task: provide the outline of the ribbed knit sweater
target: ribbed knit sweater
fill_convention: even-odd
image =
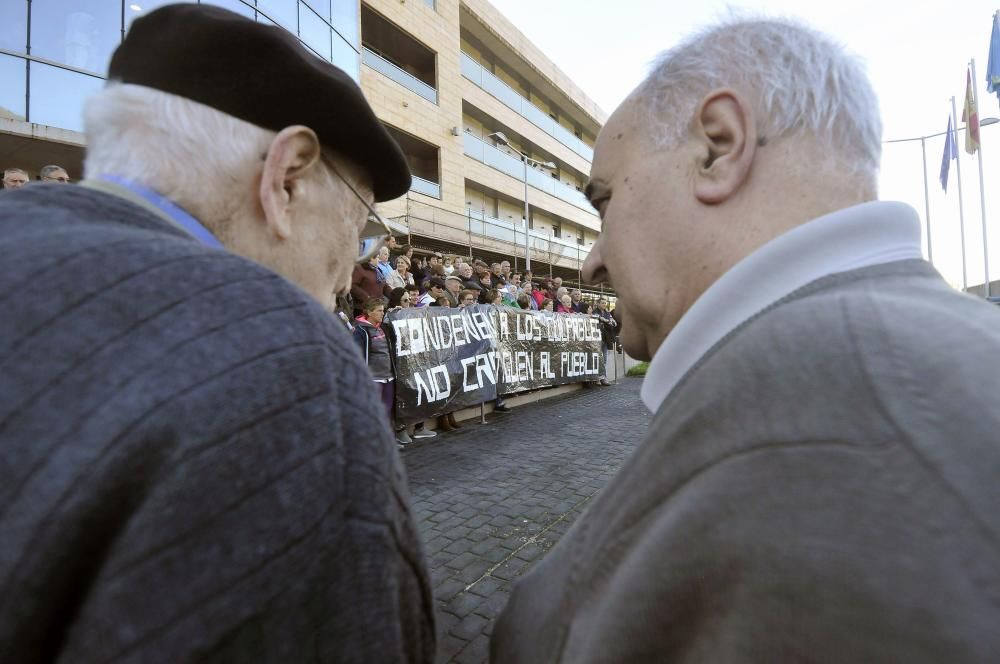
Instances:
[[[177,662],[432,661],[434,644],[431,590],[408,500],[403,469],[369,374],[345,330],[308,295],[267,269],[225,251],[206,248],[161,217],[116,196],[75,186],[35,185],[0,196],[0,660],[12,662]]]

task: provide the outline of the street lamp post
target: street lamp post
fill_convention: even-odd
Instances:
[[[520,155],[523,165],[524,203],[524,223],[525,245],[525,271],[531,271],[530,254],[529,221],[528,178],[528,170],[529,162],[547,169],[555,169],[557,165],[552,162],[543,162],[532,158],[515,147],[511,144],[506,136],[501,132],[496,132],[488,135],[488,138],[492,138],[498,143],[502,144]]]
[[[885,144],[909,142],[919,140],[921,143],[924,180],[925,206],[925,218],[928,246],[928,259],[933,265],[933,258],[931,240],[929,197],[925,143],[927,139],[943,136],[950,132],[946,131],[929,135],[916,137],[884,141]],[[960,161],[957,172],[959,192],[961,249],[962,253],[963,285],[963,290],[967,289],[967,266],[965,252],[964,213],[962,209],[961,178]],[[993,117],[989,117],[980,121],[980,126],[986,126],[998,123],[1000,119]],[[958,127],[956,123],[952,133],[956,138],[959,132],[967,127]],[[952,98],[953,112],[954,118],[954,98]]]

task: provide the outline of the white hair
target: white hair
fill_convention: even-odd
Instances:
[[[184,207],[214,231],[226,232],[228,221],[247,206],[250,200],[249,187],[276,133],[259,127],[188,99],[142,86],[112,83],[87,100],[84,111],[87,148],[84,166],[85,177],[116,175],[153,189]]]
[[[671,117],[693,118],[702,97],[715,88],[730,87],[748,96],[760,118],[757,130],[762,143],[788,136],[805,136],[817,141],[837,168],[874,179],[880,164],[882,127],[876,96],[861,63],[825,35],[792,21],[780,19],[751,20],[735,18],[705,30],[662,54],[636,93],[649,99],[647,107],[655,124],[664,125],[664,146],[676,146],[690,126],[684,123],[665,126]]]

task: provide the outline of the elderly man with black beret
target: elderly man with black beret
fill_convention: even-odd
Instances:
[[[328,312],[334,295],[348,290],[353,266],[381,247],[388,229],[368,225],[373,203],[403,195],[411,181],[404,157],[346,73],[310,55],[290,34],[205,5],[170,5],[137,20],[111,60],[107,87],[86,104],[86,177],[77,188],[40,184],[0,197],[0,288],[5,306],[0,328],[0,651],[7,662],[170,661],[296,662],[309,661],[432,661],[435,641],[431,592],[398,453],[366,368],[347,334]]]

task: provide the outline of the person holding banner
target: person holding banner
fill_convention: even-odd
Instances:
[[[603,220],[603,229],[582,267],[586,281],[614,285],[626,351],[649,364],[639,397],[654,415],[643,441],[552,550],[518,581],[492,632],[492,664],[643,662],[996,662],[1000,645],[1000,309],[955,289],[923,258],[920,217],[908,204],[877,200],[882,128],[875,92],[860,63],[828,36],[789,20],[731,18],[682,39],[663,56],[599,131],[586,195]]]

